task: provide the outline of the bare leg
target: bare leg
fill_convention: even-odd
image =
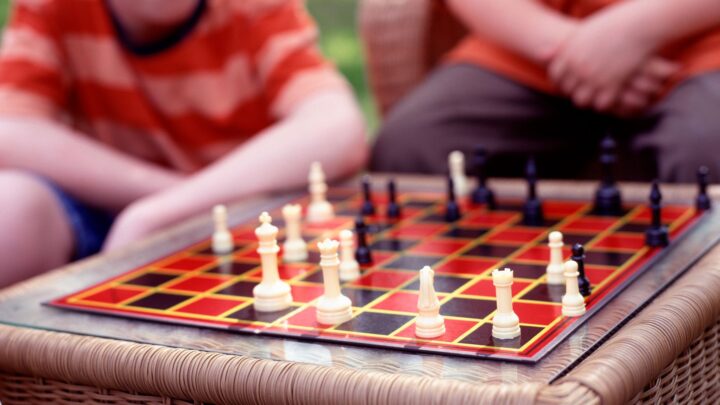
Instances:
[[[3,259],[3,265],[0,269],[0,289],[14,283],[67,263],[71,256],[74,242],[70,224],[60,203],[49,186],[36,177],[19,171],[0,171],[0,227],[0,255]]]

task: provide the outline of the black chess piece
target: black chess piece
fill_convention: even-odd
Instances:
[[[667,227],[663,225],[661,221],[662,195],[660,191],[658,180],[654,180],[652,184],[650,195],[651,222],[650,226],[646,231],[646,244],[651,247],[666,247],[669,243],[669,235]]]
[[[536,190],[537,176],[537,171],[534,158],[529,158],[526,167],[526,178],[528,186],[528,195],[523,207],[523,224],[530,226],[541,226],[544,222],[541,202],[537,196]]]
[[[399,219],[401,215],[401,209],[397,201],[396,182],[392,179],[390,179],[387,184],[388,194],[388,201],[387,210],[386,214],[388,219]]]
[[[364,265],[373,263],[371,251],[369,247],[367,239],[367,235],[368,229],[361,215],[356,219],[355,224],[355,232],[357,236],[358,242],[355,254],[355,257],[359,264]]]
[[[456,221],[461,218],[460,209],[456,199],[454,187],[454,182],[451,176],[447,176],[447,198],[445,210],[445,220],[448,222],[452,222]]]
[[[579,243],[575,243],[572,248],[572,254],[571,259],[577,263],[579,276],[578,277],[578,284],[581,295],[585,296],[589,296],[591,292],[591,286],[590,282],[585,273],[584,262],[585,258],[585,254],[583,245]]]
[[[699,167],[697,172],[698,194],[696,198],[695,204],[697,210],[702,211],[710,209],[712,205],[709,197],[707,193],[708,182],[709,174],[709,169],[705,166]]]
[[[613,138],[608,135],[601,141],[601,150],[600,159],[602,176],[600,185],[596,192],[595,197],[594,210],[595,214],[603,216],[618,216],[622,215],[622,204],[620,191],[615,183],[614,172],[614,168],[616,160],[616,153],[615,155],[616,144]]]
[[[494,209],[496,206],[494,192],[486,186],[487,176],[487,154],[485,150],[481,145],[475,148],[473,155],[472,162],[473,170],[477,178],[477,186],[472,193],[471,199],[474,204],[486,204],[488,209]]]
[[[373,216],[375,213],[375,208],[372,201],[370,178],[368,175],[364,176],[363,175],[362,184],[363,200],[361,208],[361,215],[366,216]]]

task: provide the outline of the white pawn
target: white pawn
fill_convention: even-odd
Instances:
[[[279,311],[288,308],[292,302],[292,298],[290,286],[279,278],[277,256],[279,249],[276,238],[279,229],[271,224],[272,219],[267,212],[263,212],[259,218],[261,224],[255,231],[259,244],[257,251],[261,259],[262,275],[262,279],[261,283],[255,286],[253,290],[255,310],[259,312],[270,312]]]
[[[557,231],[554,231],[549,234],[549,241],[548,245],[550,249],[550,256],[549,263],[546,269],[547,279],[547,284],[554,285],[561,285],[565,283],[565,279],[563,275],[564,268],[563,259],[563,254],[562,250],[563,246],[563,234]]]
[[[332,205],[326,200],[326,195],[328,187],[325,181],[325,175],[322,169],[320,162],[313,162],[311,165],[308,179],[309,181],[309,190],[311,198],[307,213],[307,222],[312,223],[322,222],[330,220],[334,217],[334,213]]]
[[[282,212],[285,222],[286,229],[285,236],[285,241],[283,244],[283,260],[286,262],[300,262],[306,260],[308,256],[307,246],[301,234],[301,213],[302,207],[298,204],[288,204],[283,207]]]
[[[350,230],[346,229],[341,231],[339,235],[340,241],[340,254],[339,277],[342,282],[357,280],[360,275],[360,271],[359,264],[355,258],[354,245],[354,233]]]
[[[350,299],[341,293],[339,280],[338,269],[340,264],[337,251],[339,245],[338,241],[327,239],[317,244],[321,254],[320,267],[321,265],[323,275],[324,293],[317,302],[316,307],[316,318],[319,323],[329,325],[336,325],[347,321],[352,318],[352,305]]]
[[[419,278],[420,282],[418,304],[418,315],[415,322],[415,335],[421,338],[431,339],[441,336],[445,333],[445,329],[444,318],[439,314],[440,308],[440,304],[436,293],[434,289],[434,271],[428,266],[421,268]]]
[[[216,205],[213,209],[214,231],[212,235],[212,252],[218,255],[223,255],[231,253],[234,248],[234,243],[232,235],[228,229],[227,220],[227,211],[225,205]]]
[[[578,317],[586,313],[586,307],[584,298],[579,291],[578,277],[579,275],[577,262],[570,260],[564,263],[564,274],[566,281],[566,293],[562,298],[562,315],[569,317]]]
[[[511,287],[513,283],[513,271],[507,268],[502,270],[496,269],[492,271],[493,283],[496,289],[497,311],[493,318],[492,336],[497,339],[512,339],[520,336],[521,332],[519,324],[519,319],[512,309],[512,296]]]
[[[456,196],[459,197],[466,196],[469,192],[469,186],[467,177],[465,173],[465,161],[463,153],[460,151],[453,151],[448,156],[449,173],[453,181]]]

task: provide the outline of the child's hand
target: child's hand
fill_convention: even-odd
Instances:
[[[162,212],[155,209],[148,199],[140,199],[130,205],[122,211],[115,221],[107,238],[103,247],[103,251],[109,251],[124,247],[134,241],[139,240],[161,229],[168,224],[163,223]]]

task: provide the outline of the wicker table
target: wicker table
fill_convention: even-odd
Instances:
[[[209,232],[210,217],[196,218],[150,240],[137,243],[126,250],[77,263],[0,292],[0,399],[3,403],[104,401],[110,403],[144,402],[281,403],[431,403],[531,402],[618,403],[630,401],[665,402],[717,402],[720,397],[720,352],[718,346],[720,327],[720,252],[711,237],[720,226],[720,210],[713,211],[683,244],[687,243],[632,284],[536,365],[415,354],[334,344],[320,344],[84,314],[44,307],[41,303],[129,269],[193,242]],[[542,182],[539,195],[568,198],[591,198],[594,183]],[[231,209],[231,220],[236,223],[256,215],[260,209],[286,201],[288,196],[248,201]],[[658,291],[677,277],[677,264],[688,249],[707,249],[708,253],[655,299]],[[501,181],[491,184],[501,196],[522,196],[525,185],[517,181]],[[687,201],[694,193],[693,187],[677,186],[663,188],[667,201]],[[645,200],[648,185],[623,185],[626,200]],[[402,185],[411,183],[433,188],[442,186],[439,179],[402,178]],[[622,321],[634,310],[643,309],[626,324]]]

